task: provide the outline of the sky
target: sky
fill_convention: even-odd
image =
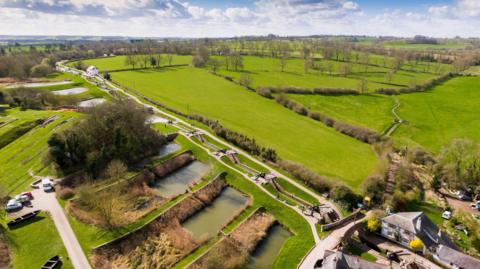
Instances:
[[[395,36],[407,37],[419,34],[436,37],[480,37],[480,0],[296,0],[117,0],[0,0],[0,35],[88,35],[111,36],[160,37],[224,37],[274,34],[283,36],[292,35],[350,35]]]

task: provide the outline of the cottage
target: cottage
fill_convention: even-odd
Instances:
[[[356,256],[349,255],[339,251],[334,251],[326,250],[325,253],[324,258],[321,264],[317,264],[316,268],[327,269],[361,269],[365,268],[372,269],[390,269],[390,266],[371,262],[362,259]]]
[[[433,256],[438,262],[447,267],[453,269],[476,269],[480,268],[480,260],[463,253],[459,251],[443,245],[440,245],[437,249]]]
[[[424,249],[432,250],[441,244],[448,246],[452,248],[456,248],[449,238],[443,234],[439,228],[422,212],[404,212],[392,214],[382,219],[381,235],[406,247],[410,247],[410,242],[417,239],[420,239],[424,245]]]
[[[86,70],[87,77],[88,76],[93,77],[98,75],[99,73],[99,71],[97,67],[93,66],[89,66]]]

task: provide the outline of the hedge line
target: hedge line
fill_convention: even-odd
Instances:
[[[433,79],[429,80],[422,85],[417,85],[416,87],[410,88],[395,89],[389,88],[384,88],[378,89],[377,88],[376,93],[389,95],[397,95],[406,93],[421,92],[426,91],[458,75],[453,73],[449,73]]]

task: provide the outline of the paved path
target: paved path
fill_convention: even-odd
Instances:
[[[391,97],[393,98],[395,103],[391,110],[392,115],[396,118],[395,119],[392,125],[386,130],[385,135],[386,136],[391,136],[396,129],[402,124],[405,122],[397,113],[396,111],[400,106],[401,105],[399,101],[396,97]]]
[[[70,225],[63,209],[56,198],[55,192],[47,193],[40,189],[35,189],[31,191],[33,198],[31,207],[27,207],[11,216],[18,216],[36,210],[48,211],[66,248],[69,258],[75,269],[87,269],[91,268],[87,258],[84,253]]]
[[[317,243],[313,249],[309,252],[300,265],[298,269],[313,269],[315,264],[319,259],[323,259],[325,250],[331,250],[335,249],[338,244],[347,231],[351,228],[357,223],[361,221],[361,219],[354,222],[352,222],[338,229],[334,230],[327,236]]]

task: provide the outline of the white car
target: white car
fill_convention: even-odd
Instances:
[[[19,202],[15,199],[10,199],[7,204],[5,208],[6,211],[9,212],[17,210],[24,208],[23,207],[22,203]]]
[[[444,211],[442,215],[442,219],[443,218],[447,220],[451,218],[452,216],[452,212],[450,211]]]
[[[50,192],[54,190],[53,186],[53,182],[49,179],[42,179],[41,186],[42,184],[42,189],[46,192]]]

